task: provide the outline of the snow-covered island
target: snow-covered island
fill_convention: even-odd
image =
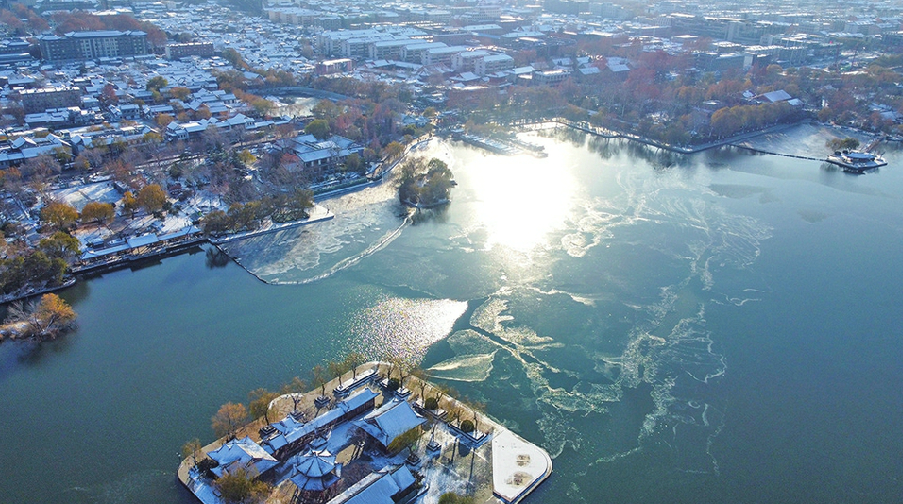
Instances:
[[[370,362],[357,367],[310,392],[281,394],[270,402],[266,415],[191,453],[179,465],[178,478],[203,504],[228,503],[237,486],[253,500],[272,504],[307,503],[352,504],[436,503],[446,493],[462,497],[455,502],[499,503],[519,503],[552,473],[552,462],[547,452],[443,392],[442,388],[414,376],[404,376],[402,369],[387,363]]]

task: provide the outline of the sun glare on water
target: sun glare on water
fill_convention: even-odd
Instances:
[[[385,358],[396,357],[412,362],[419,362],[429,346],[447,336],[451,331],[453,324],[465,311],[467,306],[466,302],[443,299],[408,299],[386,296],[372,307],[356,315],[350,326],[351,331],[358,341],[362,352],[373,358]]]
[[[543,242],[549,233],[563,227],[571,208],[575,186],[573,178],[564,166],[556,163],[549,158],[539,159],[525,155],[511,157],[489,156],[479,159],[469,175],[477,203],[479,219],[487,232],[486,249],[499,246],[523,253],[528,253]]]

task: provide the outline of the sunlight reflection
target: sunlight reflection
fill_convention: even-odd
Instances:
[[[471,185],[477,200],[479,218],[485,226],[487,233],[486,249],[501,246],[523,253],[529,252],[543,241],[549,233],[563,227],[571,208],[575,190],[574,178],[560,165],[556,165],[548,159],[538,159],[530,156],[522,155],[513,157],[487,156],[476,161],[477,168],[469,172]]]
[[[391,297],[386,297],[373,306],[356,315],[351,323],[351,331],[362,346],[356,349],[370,358],[386,359],[392,357],[398,357],[413,363],[419,363],[429,346],[447,336],[451,331],[453,324],[466,311],[467,303],[445,299],[434,300],[422,299],[406,299]]]

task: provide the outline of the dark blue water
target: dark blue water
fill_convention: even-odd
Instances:
[[[180,445],[192,437],[211,440],[210,417],[223,402],[246,400],[246,392],[260,386],[274,388],[318,363],[356,349],[376,358],[395,354],[419,362],[466,397],[485,404],[488,413],[555,455],[555,475],[536,492],[533,502],[896,502],[903,493],[898,457],[903,450],[903,368],[898,293],[903,275],[898,256],[903,247],[903,156],[889,151],[889,168],[856,177],[807,161],[726,150],[685,158],[633,146],[570,134],[540,139],[551,154],[546,159],[496,157],[462,146],[433,146],[425,153],[448,159],[459,183],[450,209],[406,220],[387,189],[327,202],[338,216],[333,222],[236,244],[231,249],[266,285],[233,263],[216,267],[202,250],[90,279],[63,293],[79,313],[79,329],[62,340],[41,346],[0,344],[0,502],[192,502],[174,479]]]

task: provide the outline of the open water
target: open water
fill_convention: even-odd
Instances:
[[[387,186],[328,201],[336,219],[231,245],[230,252],[265,282],[203,250],[84,280],[62,294],[79,313],[79,329],[61,340],[39,346],[3,343],[0,351],[0,503],[188,503],[194,500],[174,479],[180,445],[193,437],[211,441],[210,418],[224,401],[245,401],[249,389],[278,386],[316,364],[354,350],[375,358],[396,354],[414,360],[554,457],[554,473],[529,502],[898,502],[903,494],[903,394],[903,345],[899,293],[903,278],[903,155],[888,151],[890,166],[863,176],[848,175],[816,162],[728,150],[681,157],[626,143],[560,132],[530,139],[545,144],[549,158],[492,156],[466,146],[434,143],[422,153],[448,161],[459,184],[448,209],[406,217]],[[812,141],[813,132],[806,128],[779,139],[786,143]]]

